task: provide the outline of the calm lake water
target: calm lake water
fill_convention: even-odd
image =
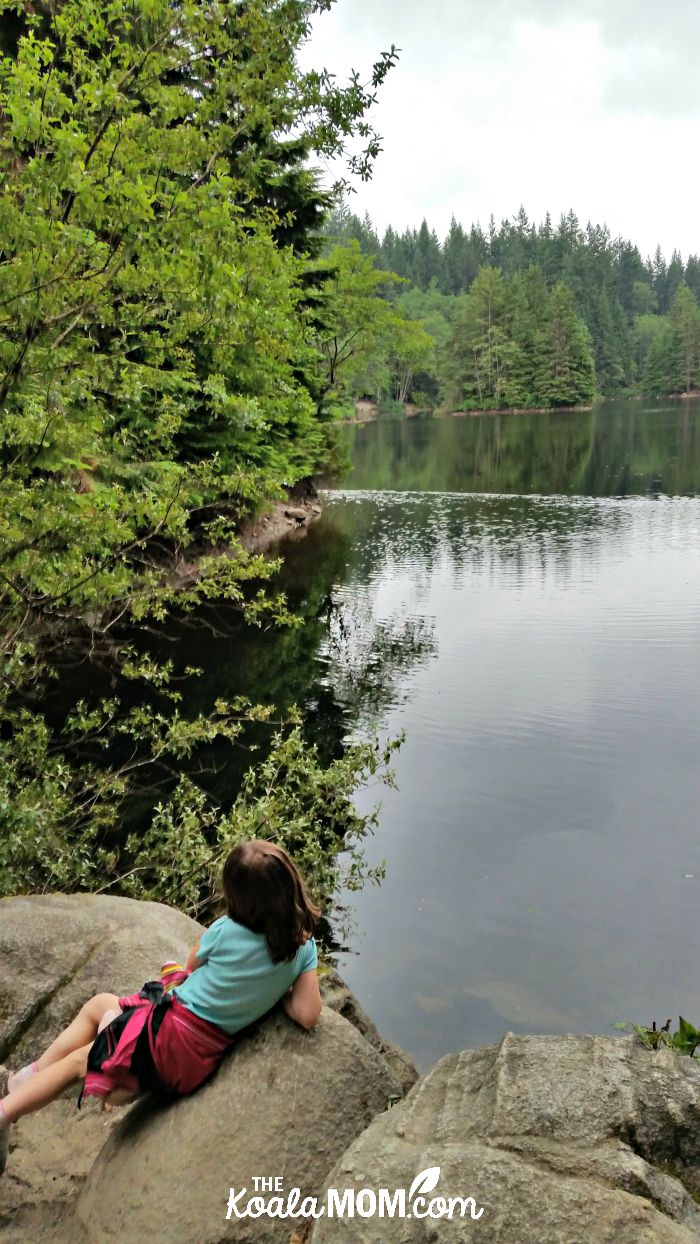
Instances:
[[[381,1030],[427,1067],[444,1052],[499,1038],[505,1032],[609,1031],[616,1021],[661,1022],[679,1012],[700,1023],[700,765],[700,444],[700,405],[620,403],[577,414],[388,421],[347,430],[355,470],[326,495],[325,517],[291,553],[285,574],[311,621],[313,642],[294,692],[318,718],[359,733],[377,719],[383,734],[407,733],[395,763],[398,791],[383,792],[379,831],[368,847],[370,860],[388,862],[385,884],[345,898],[357,925],[338,965]],[[267,671],[275,685],[283,663],[268,649]]]
[[[298,629],[259,631],[232,626],[224,611],[208,610],[213,633],[186,623],[148,641],[156,655],[203,667],[203,675],[183,686],[189,711],[210,710],[215,699],[243,694],[281,706],[302,704],[309,733],[327,757],[376,722],[385,737],[407,732],[395,765],[398,790],[361,793],[363,808],[383,797],[378,834],[368,842],[369,860],[388,863],[385,883],[342,898],[356,926],[339,955],[339,967],[383,1033],[403,1045],[425,1069],[445,1052],[498,1039],[505,1032],[610,1032],[615,1021],[661,1022],[680,1013],[700,1023],[700,403],[650,405],[630,401],[572,414],[388,421],[345,429],[354,469],[326,495],[325,514],[301,542],[287,544],[280,585],[303,620]],[[225,804],[234,794],[251,753],[224,749],[208,785]],[[150,795],[132,809],[134,829],[147,811]]]

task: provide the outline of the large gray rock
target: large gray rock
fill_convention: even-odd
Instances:
[[[278,1014],[263,1023],[257,1033],[233,1049],[212,1080],[198,1092],[165,1108],[148,1103],[137,1105],[109,1138],[89,1175],[78,1202],[77,1219],[89,1244],[149,1240],[172,1244],[288,1244],[293,1231],[288,1221],[267,1217],[225,1220],[230,1189],[248,1189],[244,1202],[254,1195],[254,1177],[283,1177],[285,1195],[297,1186],[303,1197],[318,1195],[330,1168],[347,1146],[401,1089],[384,1058],[344,1019],[325,1008],[317,1028],[306,1033]]]
[[[0,900],[0,1059],[14,1068],[38,1056],[90,996],[98,992],[130,993],[158,975],[160,964],[167,959],[182,959],[202,930],[195,921],[163,905],[113,897],[86,895],[46,895]],[[120,1111],[105,1118],[91,1101],[79,1112],[73,1091],[41,1113],[26,1117],[10,1129],[10,1158],[0,1189],[0,1234],[4,1244],[22,1244],[31,1239],[73,1241],[78,1228],[71,1216],[76,1195],[111,1132],[121,1122]],[[359,1036],[334,1016],[327,1017],[322,1028],[324,1060],[333,1061],[336,1044],[349,1099],[338,1107],[341,1089],[329,1089],[329,1109],[348,1114],[338,1132],[339,1144],[329,1149],[325,1167],[314,1166],[314,1176],[320,1183],[330,1166],[360,1128],[401,1089],[388,1064],[392,1060],[406,1083],[414,1073],[404,1056],[385,1043],[335,973],[322,977],[322,992],[332,1008],[343,1012],[359,1029]],[[325,1112],[323,1098],[312,1096],[293,1126],[312,1136],[321,1124],[314,1111]],[[274,1021],[274,1031],[309,1050],[308,1038],[285,1018]],[[192,1183],[192,1154],[186,1134],[177,1123],[178,1145],[189,1163],[185,1182]],[[257,1094],[251,1087],[247,1126],[257,1127]],[[227,1196],[229,1173],[218,1163],[218,1186]],[[347,1076],[347,1059],[355,1056],[360,1049],[354,1076]],[[8,1135],[0,1133],[0,1167]],[[259,1037],[273,1050],[277,1037]],[[367,1085],[362,1078],[365,1061],[369,1069]],[[162,1208],[160,1190],[152,1198]],[[171,1118],[178,1120],[179,1103]]]
[[[126,994],[139,988],[145,980],[157,978],[161,962],[184,955],[202,931],[198,924],[183,914],[161,904],[86,894],[18,897],[0,900],[0,1061],[14,1067],[36,1058],[90,997],[99,991]]]
[[[93,994],[104,991],[125,994],[139,988],[146,979],[156,978],[162,961],[183,956],[202,930],[193,920],[163,905],[113,897],[86,895],[45,895],[0,900],[0,1059],[14,1069],[38,1056]],[[22,1119],[9,1130],[10,1155],[0,1188],[0,1234],[4,1244],[38,1239],[48,1242],[71,1203],[119,1115],[102,1116],[92,1102],[79,1112],[76,1108],[77,1091],[72,1091],[43,1111]]]
[[[510,1034],[498,1045],[447,1056],[391,1111],[377,1118],[346,1152],[329,1176],[327,1187],[356,1190],[405,1189],[410,1210],[409,1188],[419,1173],[433,1170],[426,1198],[473,1197],[479,1218],[466,1217],[440,1218],[357,1216],[318,1220],[311,1237],[314,1244],[416,1244],[434,1240],[446,1244],[468,1239],[476,1244],[698,1244],[700,1228],[700,1066],[667,1050],[651,1053],[632,1038],[582,1037],[517,1037]],[[371,1195],[361,1205],[371,1208]],[[419,1214],[429,1206],[417,1203]]]

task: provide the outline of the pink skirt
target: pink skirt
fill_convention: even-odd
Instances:
[[[119,999],[121,1013],[99,1033],[88,1055],[88,1069],[81,1096],[105,1097],[114,1089],[124,1089],[136,1095],[148,1091],[170,1095],[185,1095],[200,1086],[214,1071],[235,1038],[220,1028],[195,1015],[175,997],[167,993],[160,982],[150,982],[139,992]]]

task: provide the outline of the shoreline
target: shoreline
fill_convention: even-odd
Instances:
[[[316,493],[310,496],[296,497],[273,503],[272,507],[256,518],[246,518],[240,526],[239,537],[242,546],[248,553],[262,553],[282,540],[303,538],[311,525],[321,517],[324,506]]]
[[[593,408],[593,403],[585,405],[549,407],[477,409],[469,410],[431,410],[427,408],[407,408],[400,417],[401,420],[415,418],[421,415],[426,415],[436,419],[478,417],[485,417],[497,415],[548,414],[559,413],[590,412]],[[356,416],[338,420],[334,426],[357,426],[378,421],[386,418],[375,404],[365,403]]]
[[[311,525],[319,519],[323,512],[323,504],[315,491],[307,495],[271,502],[266,510],[258,516],[243,519],[237,532],[240,548],[246,553],[256,555],[264,554],[282,541],[300,539],[305,537]],[[170,584],[176,588],[191,586],[198,576],[202,556],[226,552],[229,546],[225,545],[204,549],[194,544],[183,550],[178,559],[173,559],[169,569]],[[237,549],[231,548],[228,555],[235,558]]]
[[[499,415],[517,415],[571,413],[589,413],[598,405],[611,401],[619,400],[656,402],[663,401],[682,401],[687,403],[700,400],[700,389],[694,389],[689,392],[665,394],[651,397],[640,394],[624,397],[602,397],[591,403],[580,405],[524,407],[511,407],[488,409],[481,408],[452,410],[421,408],[409,403],[405,407],[400,419],[409,419],[424,415],[439,419],[456,418],[478,418]],[[380,411],[378,404],[364,400],[355,403],[356,415],[349,418],[336,420],[335,427],[356,426],[379,421],[388,417]],[[391,420],[400,421],[390,415]]]
[[[440,412],[434,412],[433,418],[452,418],[485,417],[499,415],[516,415],[590,412],[593,408],[593,403],[585,405],[571,406],[517,408],[507,408],[460,410]]]

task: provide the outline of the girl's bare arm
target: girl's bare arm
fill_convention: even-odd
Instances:
[[[322,1008],[322,1001],[319,988],[317,972],[315,967],[299,976],[290,990],[283,999],[283,1006],[288,1016],[301,1026],[307,1029],[313,1028],[318,1021]]]
[[[185,965],[185,970],[191,972],[201,965],[200,961],[197,958],[197,953],[199,949],[201,939],[198,939],[197,941],[189,951]]]

